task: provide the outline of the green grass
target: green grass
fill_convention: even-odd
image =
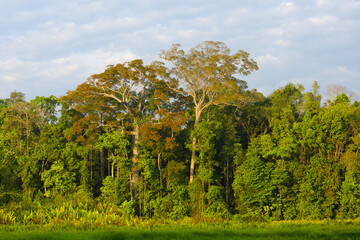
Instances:
[[[138,227],[118,227],[114,226],[102,227],[65,227],[53,226],[41,227],[31,226],[23,227],[15,226],[4,228],[0,231],[0,240],[11,239],[18,240],[22,239],[35,240],[43,240],[72,239],[76,240],[89,239],[120,240],[145,239],[183,239],[187,240],[194,239],[198,240],[207,239],[298,239],[360,239],[360,225],[354,224],[337,224],[315,223],[303,224],[291,223],[262,224],[256,225],[226,224],[207,224],[185,225],[177,225]]]

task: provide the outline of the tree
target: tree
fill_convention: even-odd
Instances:
[[[85,84],[89,85],[89,94],[94,95],[101,96],[109,100],[113,100],[110,103],[110,107],[117,108],[130,115],[132,119],[133,128],[131,133],[134,137],[133,142],[132,171],[130,184],[131,186],[132,195],[135,197],[137,181],[138,183],[139,173],[138,165],[139,151],[140,121],[142,116],[146,111],[146,104],[149,96],[153,92],[151,86],[156,76],[151,66],[144,66],[143,61],[138,59],[123,64],[111,65],[102,73],[92,75]]]
[[[348,95],[351,100],[358,100],[358,97],[355,92],[354,92],[339,84],[331,84],[333,85],[329,85],[326,90],[328,98],[325,103],[329,103],[336,99],[337,96],[341,94],[345,94]]]
[[[73,91],[68,91],[66,95],[60,98],[63,104],[63,112],[62,116],[66,115],[64,111],[68,111],[72,113],[72,125],[70,129],[71,134],[75,141],[88,146],[91,150],[95,142],[89,141],[89,136],[92,136],[92,139],[96,141],[99,136],[104,133],[104,126],[113,126],[117,124],[116,119],[117,111],[109,106],[111,105],[107,99],[98,95],[88,94],[93,91],[92,86],[86,82],[81,84]],[[101,147],[100,152],[100,170],[101,180],[105,178],[105,157],[104,151]]]
[[[117,164],[117,170],[116,177],[119,178],[120,167],[127,169],[129,165],[128,160],[127,148],[129,144],[129,142],[126,137],[122,128],[121,128],[117,130],[106,129],[105,133],[99,137],[96,147],[100,149],[107,149],[109,155],[108,160],[109,164],[111,162],[111,171],[110,169],[112,179],[116,178],[115,177],[114,170]]]
[[[312,91],[307,92],[303,94],[302,98],[302,102],[300,107],[300,111],[301,113],[305,113],[308,109],[311,113],[315,113],[319,111],[321,103],[321,99],[322,97],[319,92],[319,88],[318,82],[315,81],[313,85],[312,86]]]
[[[21,181],[24,199],[31,200],[33,194],[36,190],[36,187],[40,186],[40,176],[44,170],[45,154],[40,154],[40,147],[42,140],[42,136],[47,125],[51,122],[56,122],[55,111],[57,101],[54,96],[48,97],[37,97],[33,100],[29,102],[25,101],[25,94],[18,92],[12,92],[9,99],[4,100],[7,106],[2,108],[3,123],[1,127],[1,136],[0,146],[4,147],[3,151],[5,162],[12,162],[11,167],[14,173]],[[38,162],[42,161],[41,170]]]
[[[167,78],[167,85],[172,89],[183,94],[191,96],[194,104],[195,115],[194,130],[200,122],[202,112],[211,105],[239,104],[249,101],[244,92],[246,87],[246,82],[238,79],[236,75],[248,75],[253,71],[258,69],[256,62],[250,58],[247,52],[240,50],[231,56],[230,50],[223,42],[206,41],[191,49],[186,54],[183,50],[179,49],[180,45],[176,44],[168,51],[162,51],[160,55],[161,59],[171,62],[175,66],[168,72],[162,71],[162,76]],[[193,180],[195,169],[195,163],[197,139],[195,135],[192,139],[192,153],[190,167],[190,184]],[[165,69],[160,67],[159,69]]]
[[[169,111],[170,106],[175,105],[174,101],[171,105],[170,99],[167,95],[170,95],[162,88],[162,84],[158,84],[156,89],[154,93],[154,99],[153,103],[155,109],[154,116],[143,124],[142,124],[141,128],[142,136],[142,142],[149,147],[154,148],[154,152],[157,156],[157,166],[159,173],[159,184],[162,189],[162,158],[166,155],[170,155],[172,150],[177,146],[175,139],[175,135],[181,130],[181,126],[183,126],[185,121],[185,116],[183,111]]]

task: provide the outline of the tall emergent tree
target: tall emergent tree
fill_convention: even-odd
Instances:
[[[133,197],[135,196],[136,188],[139,176],[138,164],[139,150],[138,146],[140,133],[140,122],[141,116],[146,112],[146,102],[148,101],[148,97],[153,91],[152,84],[156,77],[152,67],[143,65],[143,61],[138,59],[123,64],[111,65],[102,73],[93,75],[89,78],[87,83],[92,89],[92,94],[104,97],[112,101],[109,107],[117,108],[124,113],[130,115],[132,120],[133,126],[131,133],[134,136],[133,143],[132,170],[130,182]]]
[[[240,75],[248,75],[253,71],[258,69],[257,63],[249,57],[249,53],[242,50],[237,51],[235,54],[231,54],[229,49],[223,42],[206,41],[189,50],[187,53],[179,48],[180,44],[175,44],[170,50],[161,52],[160,58],[170,62],[175,66],[165,74],[163,71],[163,76],[167,78],[167,85],[172,89],[183,94],[191,96],[194,104],[195,116],[194,129],[199,125],[203,111],[212,105],[223,105],[238,104],[240,105],[248,100],[245,93],[247,86],[245,81],[238,79]],[[192,141],[192,153],[190,167],[190,184],[193,180],[195,169],[196,147],[197,139],[194,135]]]

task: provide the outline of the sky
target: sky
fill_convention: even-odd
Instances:
[[[12,91],[24,92],[28,100],[38,96],[63,96],[69,90],[73,90],[93,74],[103,72],[107,65],[126,62],[138,58],[143,59],[146,65],[157,59],[161,50],[169,50],[173,44],[178,43],[186,51],[204,41],[210,40],[224,42],[234,53],[238,50],[245,50],[258,64],[259,70],[242,79],[248,82],[249,89],[256,89],[266,95],[290,82],[302,84],[309,91],[315,80],[320,84],[320,93],[325,94],[327,86],[335,84],[342,85],[360,96],[360,0],[304,0],[292,1],[270,0],[186,0],[179,1],[167,0],[103,0],[99,1],[77,0],[0,0],[0,99],[9,97]]]

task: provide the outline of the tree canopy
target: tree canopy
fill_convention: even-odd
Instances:
[[[63,209],[70,209],[77,214],[82,211],[101,211],[108,222],[115,222],[112,213],[126,219],[134,217],[179,219],[185,217],[224,219],[232,218],[247,221],[309,219],[352,219],[360,217],[360,105],[349,92],[339,87],[332,87],[328,99],[320,94],[320,87],[316,81],[308,92],[301,84],[286,84],[266,96],[254,90],[247,89],[246,76],[258,69],[257,63],[245,51],[239,50],[233,54],[223,42],[206,41],[186,52],[177,45],[160,53],[160,58],[169,63],[155,62],[147,65],[140,59],[108,66],[103,72],[91,76],[75,89],[60,97],[50,96],[39,96],[27,102],[24,93],[12,92],[9,97],[0,100],[0,223],[43,221],[32,212],[39,211],[41,205],[46,211],[44,219],[54,218],[51,206],[65,204]],[[31,216],[25,217],[19,213],[26,208],[31,212]]]

